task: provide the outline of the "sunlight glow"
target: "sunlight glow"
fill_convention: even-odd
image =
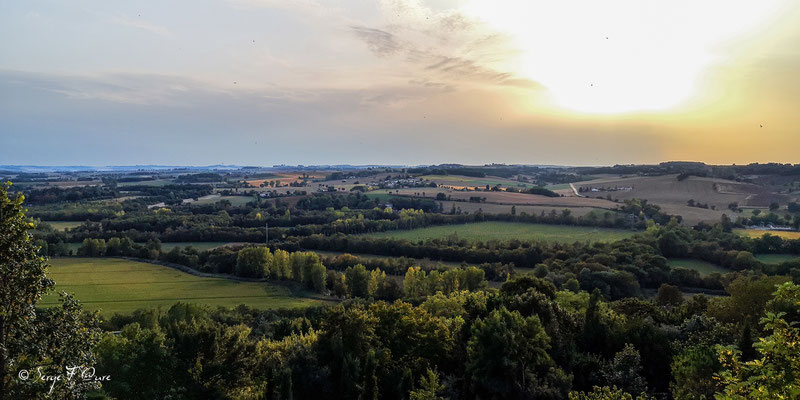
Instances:
[[[519,74],[540,83],[548,89],[555,105],[575,111],[589,113],[617,113],[664,110],[674,107],[694,95],[698,80],[707,68],[730,57],[729,41],[752,34],[780,9],[781,0],[743,1],[739,0],[667,1],[641,0],[575,0],[553,1],[475,0],[464,6],[465,12],[510,36],[521,53],[512,68]]]

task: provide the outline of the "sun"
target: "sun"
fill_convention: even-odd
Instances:
[[[547,1],[476,0],[464,6],[464,10],[473,17],[488,24],[490,28],[507,34],[520,54],[507,66],[519,75],[539,83],[547,89],[555,106],[578,112],[602,114],[665,110],[677,106],[697,93],[699,81],[710,66],[727,61],[737,38],[745,37],[780,9],[783,0],[749,1],[726,0],[682,1],[612,0],[604,1],[585,0]]]

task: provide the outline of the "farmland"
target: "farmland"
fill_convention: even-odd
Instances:
[[[460,225],[435,226],[411,230],[392,231],[369,234],[374,237],[388,237],[415,241],[424,239],[439,238],[455,235],[461,239],[480,241],[495,240],[509,240],[513,239],[550,242],[573,242],[577,241],[608,242],[622,239],[632,236],[635,232],[625,230],[572,226],[533,224],[506,222],[479,222]]]
[[[253,201],[253,196],[223,196],[216,194],[201,197],[196,200],[190,199],[184,199],[183,202],[187,204],[202,205],[213,204],[220,201],[225,200],[229,201],[232,206],[240,206],[246,204],[251,201]]]
[[[725,211],[731,214],[727,207],[730,203],[737,203],[741,206],[764,207],[775,201],[784,203],[790,199],[784,195],[772,193],[764,186],[721,179],[692,176],[679,181],[675,174],[656,176],[638,176],[632,177],[608,176],[593,180],[575,183],[575,187],[587,190],[584,194],[589,197],[603,197],[610,196],[614,199],[624,200],[635,198],[645,199],[662,207],[665,212],[682,216],[686,224],[693,225],[701,221],[712,223],[717,222]],[[686,206],[689,200],[709,205],[709,209]],[[631,188],[624,190],[603,190],[612,188]],[[596,188],[598,192],[590,192]]]
[[[483,188],[488,185],[493,186],[499,185],[502,187],[519,187],[526,188],[535,187],[536,185],[503,178],[489,176],[480,178],[455,175],[424,175],[419,178],[434,182],[440,185],[457,188]]]
[[[783,231],[769,230],[747,229],[737,229],[736,232],[742,235],[754,238],[760,237],[767,234],[778,236],[784,239],[800,239],[800,232],[794,231]]]
[[[520,205],[536,205],[557,207],[561,208],[576,207],[591,207],[607,209],[613,209],[617,208],[619,204],[612,201],[592,198],[572,197],[549,197],[524,193],[518,193],[498,191],[464,191],[441,188],[405,188],[407,189],[385,190],[377,190],[369,193],[369,195],[378,194],[389,194],[405,196],[435,198],[438,193],[443,193],[453,200],[469,201],[470,197],[476,197],[485,198],[484,204],[494,203],[497,204]]]
[[[59,231],[63,231],[67,229],[71,229],[80,226],[83,222],[75,221],[41,221],[47,223],[52,226],[55,230]]]
[[[702,275],[707,275],[713,273],[725,274],[732,271],[720,266],[704,261],[693,259],[673,258],[675,259],[668,259],[668,264],[671,268],[675,268],[679,267],[694,270],[698,272]]]
[[[49,276],[56,282],[55,291],[43,298],[41,305],[50,306],[58,303],[57,292],[64,291],[71,293],[89,310],[100,310],[102,314],[125,313],[141,308],[168,307],[178,301],[228,307],[244,304],[257,308],[268,309],[304,307],[315,304],[317,300],[296,296],[285,286],[260,282],[240,282],[227,279],[199,277],[163,266],[114,258],[56,258],[50,260]]]

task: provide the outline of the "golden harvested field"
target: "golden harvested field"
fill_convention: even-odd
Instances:
[[[660,206],[666,213],[684,216],[684,224],[693,225],[702,221],[711,223],[719,221],[723,213],[730,215],[731,211],[727,208],[730,203],[735,202],[742,206],[763,207],[774,201],[785,203],[789,198],[784,195],[771,193],[766,187],[753,184],[710,178],[692,176],[682,181],[677,181],[677,175],[671,175],[648,177],[605,177],[589,181],[575,183],[576,188],[600,188],[629,187],[632,190],[585,192],[581,194],[592,197],[605,197],[609,195],[613,198],[623,200],[635,198],[645,199]],[[691,199],[715,207],[716,210],[688,206],[687,201]]]
[[[730,202],[737,202],[743,206],[764,206],[763,202],[781,195],[771,195],[764,187],[752,184],[718,179],[691,176],[683,181],[677,181],[677,174],[649,177],[606,178],[575,183],[576,188],[597,188],[632,187],[630,191],[609,191],[589,192],[583,193],[593,197],[610,195],[621,200],[635,198],[647,199],[656,204],[668,204],[685,205],[690,199],[711,205],[715,205],[717,209],[724,210]]]
[[[329,172],[323,171],[308,172],[306,171],[293,171],[291,172],[287,172],[275,173],[273,177],[246,180],[247,183],[255,187],[259,187],[262,183],[272,181],[279,181],[281,185],[287,185],[292,182],[301,181],[304,173],[308,175],[309,180],[324,178]],[[297,189],[296,187],[291,189]]]
[[[784,239],[800,239],[800,232],[794,231],[773,231],[769,230],[747,229],[736,229],[735,231],[740,234],[750,237],[757,238],[767,234],[778,236]]]

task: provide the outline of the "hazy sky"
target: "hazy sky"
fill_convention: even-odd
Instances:
[[[219,163],[249,165],[347,163],[417,164],[452,162],[477,164],[491,162],[588,165],[690,160],[714,163],[800,162],[800,2],[789,0],[585,0],[533,1],[487,0],[382,1],[262,0],[56,1],[0,1],[0,164],[85,165],[174,164],[206,165]]]

